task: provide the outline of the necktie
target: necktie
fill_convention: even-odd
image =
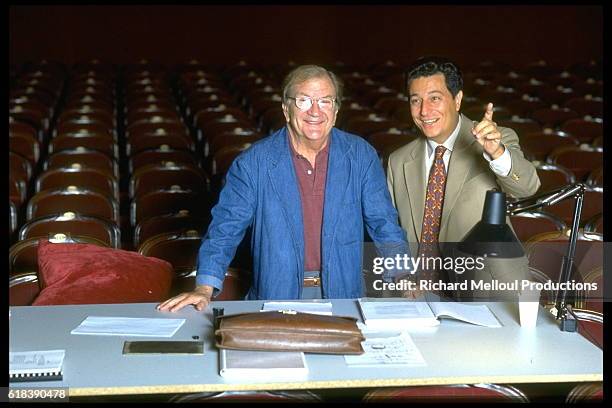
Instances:
[[[443,156],[446,150],[444,146],[440,145],[435,148],[435,158],[432,166],[430,170],[427,187],[425,205],[420,244],[420,255],[433,256],[438,256],[438,240],[440,228],[440,223],[444,198],[446,179],[446,172],[443,160]]]

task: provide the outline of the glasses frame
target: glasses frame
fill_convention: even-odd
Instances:
[[[288,96],[287,99],[293,99],[295,105],[300,111],[305,112],[311,109],[315,102],[318,106],[320,110],[327,111],[328,109],[321,106],[319,102],[322,100],[331,100],[332,104],[331,109],[335,106],[336,102],[336,98],[326,97],[316,98],[303,95],[305,96],[294,97]],[[298,99],[303,99],[301,98],[308,99],[310,102],[308,108],[303,108],[298,105]]]

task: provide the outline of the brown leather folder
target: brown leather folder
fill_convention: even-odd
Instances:
[[[215,332],[216,346],[220,348],[241,350],[284,351],[297,351],[328,354],[362,354],[364,351],[360,343],[365,339],[356,324],[357,318],[321,315],[288,311],[270,311],[218,316],[218,328]]]

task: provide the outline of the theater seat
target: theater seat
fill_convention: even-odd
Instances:
[[[363,397],[362,403],[383,403],[387,402],[400,403],[454,403],[458,402],[469,403],[498,402],[529,402],[527,396],[520,390],[510,385],[490,384],[459,384],[455,385],[420,386],[397,388],[381,388],[370,391]]]
[[[574,173],[578,181],[583,181],[589,173],[599,167],[603,166],[603,149],[583,144],[579,146],[559,146],[550,152],[546,159],[547,162],[564,166]]]
[[[560,165],[541,162],[539,161],[534,161],[533,163],[536,169],[541,185],[537,193],[543,193],[558,189],[567,185],[575,183],[576,179],[573,173],[568,169]]]
[[[176,277],[180,277],[191,274],[196,268],[198,251],[201,241],[201,233],[196,230],[186,230],[182,231],[156,235],[148,239],[139,246],[138,251],[141,255],[159,258],[167,261],[173,265]]]
[[[9,306],[29,306],[39,294],[40,290],[37,272],[28,272],[14,275],[9,277]]]
[[[164,214],[147,218],[138,224],[134,231],[134,247],[137,248],[148,239],[156,235],[161,234],[175,232],[192,229],[203,232],[208,225],[210,216],[207,214],[201,216],[193,214],[188,210],[180,210],[180,211]]]
[[[543,277],[554,282],[558,282],[562,263],[562,258],[566,255],[569,239],[567,231],[561,232],[551,232],[539,234],[529,239],[524,245],[530,268],[537,270]],[[584,283],[591,272],[603,266],[603,244],[601,235],[590,233],[586,233],[581,230],[578,235],[573,267],[569,279]],[[583,296],[579,293],[568,293],[568,299],[574,302],[582,302]]]
[[[23,273],[38,272],[38,243],[41,238],[37,237],[18,241],[9,248],[9,275],[11,276]],[[55,234],[48,237],[50,242],[75,243],[87,243],[107,247],[105,243],[94,238],[67,234]]]
[[[276,402],[283,403],[304,403],[311,402],[313,403],[322,402],[322,398],[310,391],[305,390],[289,391],[226,391],[219,393],[213,393],[209,392],[183,395],[177,395],[171,398],[169,402],[186,403],[220,403],[225,402],[232,403],[272,403]]]
[[[533,211],[514,215],[510,217],[515,234],[520,241],[524,242],[535,235],[547,232],[558,231],[564,231],[567,226],[561,219],[551,214],[541,212]]]
[[[597,402],[599,403],[603,402],[604,395],[603,386],[603,382],[597,382],[593,383],[589,383],[579,384],[574,387],[568,394],[566,400],[566,404],[580,404]]]
[[[28,202],[26,211],[28,220],[47,215],[62,213],[70,211],[87,215],[95,216],[115,222],[119,222],[119,209],[117,201],[110,197],[97,192],[76,187],[77,186],[69,186],[63,189],[41,191],[33,196]]]
[[[22,240],[38,237],[47,237],[59,233],[90,237],[100,240],[110,247],[119,248],[121,244],[119,226],[112,222],[97,217],[80,214],[73,212],[66,212],[62,214],[56,214],[35,218],[25,223],[19,230],[19,239]]]
[[[603,342],[603,313],[589,310],[577,309],[573,309],[574,314],[578,322],[578,332],[584,337],[599,348],[603,350],[604,343]]]

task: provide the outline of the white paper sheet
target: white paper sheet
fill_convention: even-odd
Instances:
[[[291,310],[294,310],[298,312],[315,314],[324,315],[332,315],[332,302],[264,302],[263,306],[262,311]]]
[[[88,316],[80,325],[71,331],[72,334],[119,336],[167,337],[172,337],[184,323],[185,319],[145,318],[110,317],[92,316]]]
[[[421,367],[427,365],[420,351],[408,333],[404,332],[396,336],[386,337],[368,337],[362,343],[365,353],[360,355],[345,355],[344,357],[348,366],[382,366],[397,365],[413,367]]]

